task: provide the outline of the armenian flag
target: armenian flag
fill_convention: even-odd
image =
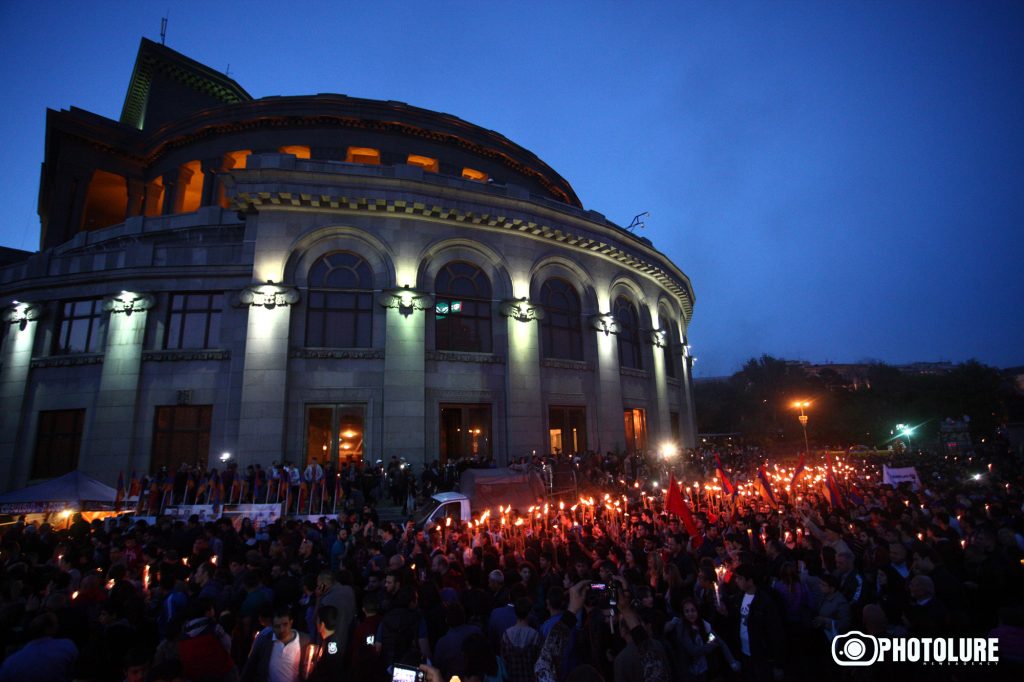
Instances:
[[[716,473],[722,484],[723,491],[728,495],[733,496],[737,495],[737,490],[725,473],[718,454],[715,454],[716,469]]]
[[[772,491],[768,475],[763,465],[758,468],[757,475],[757,481],[759,485],[760,492],[765,501],[773,507],[777,507],[778,503]]]

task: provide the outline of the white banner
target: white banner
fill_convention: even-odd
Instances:
[[[907,482],[911,484],[911,488],[916,491],[920,489],[921,485],[919,477],[915,467],[907,467],[891,468],[887,466],[883,466],[883,483],[895,486],[901,483]]]
[[[243,518],[249,518],[253,523],[254,528],[258,529],[264,525],[268,525],[273,523],[281,517],[281,510],[282,506],[279,502],[269,504],[240,504],[225,512],[225,516],[230,516],[233,524],[237,530],[241,528],[241,523]]]
[[[220,516],[214,514],[214,505],[177,505],[164,508],[164,515],[187,519],[193,515],[198,515],[200,522],[214,521]]]

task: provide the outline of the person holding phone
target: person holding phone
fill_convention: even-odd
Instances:
[[[674,600],[673,610],[682,615],[674,618],[665,626],[666,641],[671,644],[672,662],[677,678],[702,682],[709,679],[714,669],[714,660],[710,658],[716,651],[720,651],[729,667],[735,672],[740,670],[740,664],[733,656],[726,642],[714,632],[710,623],[700,617],[698,606],[693,598]]]

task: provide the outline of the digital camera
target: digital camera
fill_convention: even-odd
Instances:
[[[878,647],[877,640],[874,636],[857,631],[851,631],[843,635],[835,637],[832,642],[832,655],[835,662],[841,666],[869,666],[877,660],[878,654]]]

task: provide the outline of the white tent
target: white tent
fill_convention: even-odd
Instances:
[[[79,471],[74,471],[57,478],[0,495],[0,513],[31,513],[57,511],[68,509],[79,511],[96,511],[113,509],[116,493],[115,489]]]

